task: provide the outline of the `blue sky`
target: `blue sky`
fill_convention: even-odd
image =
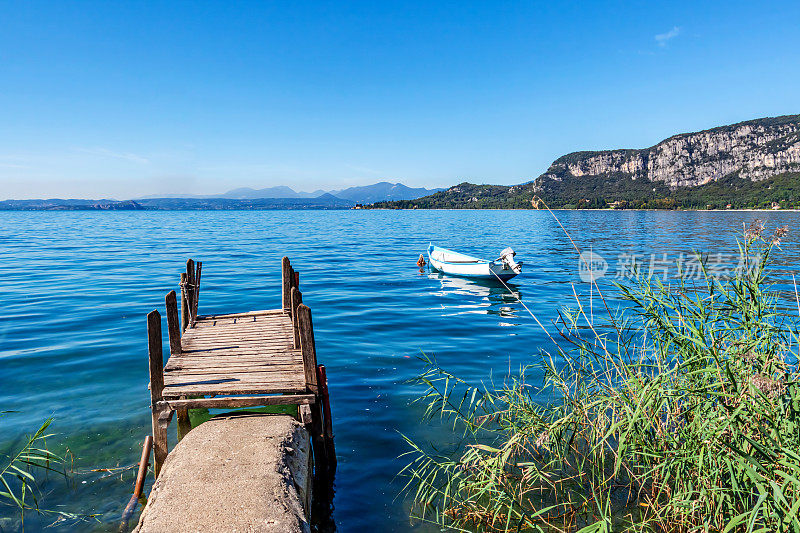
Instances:
[[[670,135],[765,116],[800,113],[800,2],[433,2],[46,2],[0,2],[0,198],[83,197],[127,198],[159,193],[214,193],[241,186],[262,187],[284,184],[300,190],[343,187],[389,180],[416,186],[447,186],[462,181],[513,184],[537,177],[557,157],[570,151],[649,146]]]

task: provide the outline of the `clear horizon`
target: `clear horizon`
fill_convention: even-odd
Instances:
[[[539,176],[555,158],[573,151],[648,147],[670,136],[767,116],[796,114],[800,82],[800,35],[796,23],[800,10],[797,2],[774,2],[766,6],[742,2],[680,3],[632,6],[617,2],[545,5],[519,4],[294,3],[290,4],[43,2],[2,2],[3,31],[0,35],[0,198],[127,198],[176,194],[208,195],[242,187],[257,189],[286,185],[297,191],[331,190],[388,181],[415,187],[446,187],[462,182],[518,184]]]

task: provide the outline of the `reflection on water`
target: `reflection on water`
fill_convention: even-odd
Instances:
[[[440,297],[440,306],[436,308],[442,310],[442,316],[452,316],[471,313],[495,315],[503,319],[515,319],[522,308],[521,304],[522,294],[514,283],[507,283],[505,287],[501,282],[489,280],[479,280],[447,275],[436,271],[432,271],[427,274],[429,278],[439,282],[439,290],[433,290],[430,294]],[[519,322],[509,322],[501,320],[499,325],[506,326],[518,326]]]

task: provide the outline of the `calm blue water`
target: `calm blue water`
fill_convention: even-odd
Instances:
[[[491,257],[510,244],[526,264],[526,274],[514,280],[513,289],[541,319],[552,319],[557,308],[571,304],[573,285],[580,294],[588,289],[580,280],[575,249],[548,213],[538,211],[431,211],[237,212],[29,212],[0,212],[0,410],[16,411],[0,419],[0,450],[6,450],[48,416],[55,416],[51,446],[72,456],[75,473],[68,481],[52,475],[43,487],[42,506],[99,515],[99,524],[58,524],[49,530],[112,529],[130,494],[134,471],[92,472],[135,464],[141,452],[141,441],[150,430],[145,314],[154,308],[163,309],[164,294],[175,287],[187,256],[204,261],[201,313],[208,313],[280,307],[279,262],[287,254],[301,274],[301,289],[314,314],[319,362],[327,364],[339,461],[333,517],[340,532],[426,530],[408,520],[406,504],[397,496],[403,481],[393,478],[404,462],[397,457],[406,450],[401,434],[447,446],[444,432],[418,423],[421,407],[409,404],[419,391],[405,383],[422,369],[416,357],[423,352],[434,355],[443,366],[470,381],[502,376],[526,363],[548,343],[518,302],[501,288],[419,272],[414,263],[430,242]],[[603,256],[609,263],[605,286],[630,255],[640,254],[639,260],[663,270],[663,253],[670,262],[695,249],[714,254],[732,252],[734,232],[757,216],[767,219],[768,227],[786,224],[800,233],[800,213],[559,212],[559,216],[578,244]],[[795,238],[791,232],[779,257],[783,275],[796,271],[800,261]],[[16,531],[18,523],[10,508],[0,508],[0,530]],[[38,531],[55,519],[28,515],[25,530]]]

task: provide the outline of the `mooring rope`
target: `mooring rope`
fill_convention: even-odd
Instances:
[[[490,268],[489,271],[494,275],[517,302],[523,306],[523,307],[531,316],[550,339],[551,341],[556,342],[547,329],[543,325],[540,321],[525,304],[514,291],[512,291],[508,285]]]

